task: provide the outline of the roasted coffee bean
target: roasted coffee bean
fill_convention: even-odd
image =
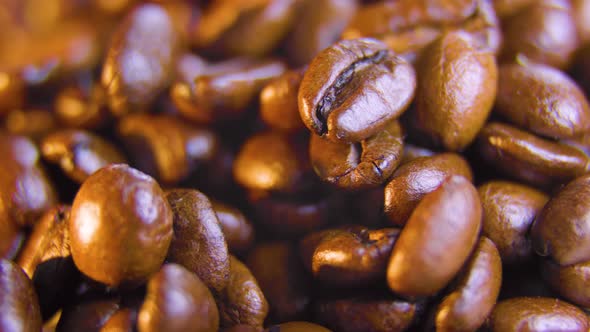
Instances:
[[[482,233],[495,243],[504,264],[509,264],[525,262],[533,258],[532,244],[529,235],[529,231],[537,215],[549,199],[544,193],[529,187],[516,183],[498,180],[488,182],[478,187],[478,193],[483,206]]]
[[[230,274],[230,263],[228,249],[221,227],[215,212],[208,198],[199,191],[190,189],[175,189],[167,192],[166,197],[172,209],[174,218],[173,225],[174,233],[168,254],[167,260],[181,265],[198,276],[213,292],[216,296],[220,294],[229,282]]]
[[[267,332],[304,332],[302,331],[311,332],[332,332],[324,327],[313,323],[301,321],[294,321],[271,326],[264,331]]]
[[[242,324],[238,325],[236,325],[232,327],[219,330],[222,332],[263,332],[263,329],[260,327],[258,327]]]
[[[76,265],[81,272],[93,279],[112,286],[123,285],[135,285],[144,281],[153,273],[157,271],[165,258],[173,235],[172,226],[173,214],[161,188],[154,179],[124,164],[114,164],[103,168],[91,175],[81,186],[73,202],[69,226],[72,256]]]
[[[16,135],[20,135],[28,137],[34,140],[39,140],[57,128],[57,122],[53,113],[47,110],[37,109],[27,110],[25,111],[17,109],[8,113],[5,118],[4,125],[6,131],[11,134]]]
[[[37,297],[31,281],[19,266],[7,260],[1,259],[0,264],[0,330],[8,332],[37,332],[41,330],[42,322],[41,314]]]
[[[15,258],[25,238],[25,234],[23,230],[17,225],[12,222],[4,222],[0,224],[0,259],[7,259],[11,260]]]
[[[323,180],[344,189],[364,189],[378,186],[386,181],[393,173],[401,161],[403,148],[403,136],[402,129],[397,121],[393,121],[380,132],[358,143],[334,142],[316,135],[312,133],[309,150],[311,163],[316,174]]]
[[[476,49],[475,38],[461,30],[444,34],[427,48],[417,64],[418,72],[418,88],[416,94],[416,107],[413,113],[413,123],[427,138],[434,145],[453,151],[459,151],[465,148],[475,139],[477,134],[483,126],[492,108],[496,94],[497,78],[498,74],[494,54],[489,51]]]
[[[339,36],[353,16],[358,6],[356,1],[352,0],[303,0],[300,6],[300,12],[294,24],[293,30],[286,41],[287,55],[292,65],[303,65],[309,63],[317,54],[337,41]]]
[[[572,9],[572,13],[574,17],[577,28],[578,36],[581,44],[584,44],[590,41],[590,1],[586,0],[571,0]]]
[[[206,285],[194,274],[177,264],[164,264],[160,271],[151,277],[147,286],[147,294],[138,314],[138,332],[167,331],[173,332],[178,331],[214,332],[218,331],[219,323],[219,313],[213,297]]]
[[[92,82],[89,87],[85,86],[69,86],[60,91],[55,98],[54,109],[55,115],[61,124],[67,127],[85,129],[96,129],[104,126],[109,121],[109,111],[107,105],[107,101],[105,88],[101,84]]]
[[[154,4],[145,4],[134,9],[118,29],[113,38],[102,71],[102,85],[106,90],[110,110],[117,116],[132,112],[139,112],[146,111],[159,93],[163,91],[168,84],[173,72],[174,61],[179,45],[179,37],[173,25],[171,18],[163,8]]]
[[[253,244],[255,235],[253,225],[244,215],[241,211],[233,207],[218,201],[211,200],[211,205],[217,217],[226,241],[230,252],[237,253],[246,252]]]
[[[297,70],[289,70],[271,81],[263,88],[260,94],[260,117],[265,123],[273,129],[288,132],[295,132],[305,127],[299,114],[297,97],[300,84],[304,73],[303,69]]]
[[[234,256],[230,256],[230,274],[229,281],[221,296],[219,301],[220,323],[221,327],[230,327],[236,325],[243,324],[262,327],[269,310],[269,305],[255,278],[247,267]]]
[[[586,331],[590,324],[585,313],[571,304],[556,299],[540,297],[535,298],[527,297],[520,297],[499,302],[494,309],[489,320],[489,327],[492,332],[502,332],[521,331],[525,329],[532,332],[580,331]]]
[[[398,237],[390,259],[387,271],[387,281],[390,288],[397,294],[410,298],[424,297],[433,295],[446,286],[457,273],[467,259],[476,243],[480,228],[482,213],[481,203],[476,190],[468,180],[460,176],[451,176],[444,181],[438,189],[426,195],[418,205]]]
[[[530,63],[526,60],[522,60],[521,63],[504,65],[499,68],[499,87],[495,111],[513,124],[540,135],[552,138],[565,139],[572,138],[590,130],[590,106],[581,89],[564,73],[549,66]]]
[[[500,290],[502,275],[502,261],[494,243],[486,237],[481,237],[470,259],[459,276],[451,290],[437,307],[435,314],[435,321],[436,331],[475,331],[482,325],[494,307]]]
[[[306,72],[301,83],[298,99],[300,115],[305,125],[317,135],[324,136],[334,141],[357,142],[370,137],[385,128],[388,122],[398,117],[406,110],[414,96],[416,78],[412,66],[389,51],[386,45],[374,39],[355,39],[341,41],[324,50],[314,58]]]
[[[555,195],[549,201],[537,216],[531,231],[534,249],[540,256],[549,256],[562,266],[575,264],[590,260],[590,225],[587,221],[590,210],[590,202],[587,198],[590,193],[590,175],[586,175],[576,179],[568,184]]]
[[[298,192],[308,187],[312,178],[311,167],[305,150],[307,143],[278,132],[269,131],[256,134],[247,139],[236,156],[233,167],[234,178],[236,182],[250,190],[261,191],[272,191],[288,193]]]
[[[535,0],[492,0],[496,12],[498,16],[502,18],[510,16],[524,9],[534,3],[535,3]]]
[[[41,151],[43,158],[52,163],[58,164],[66,175],[76,182],[81,183],[97,170],[110,164],[117,163],[125,163],[126,161],[122,153],[111,143],[101,137],[84,130],[65,129],[46,136],[41,143]]]
[[[452,153],[445,153],[427,157],[423,157],[417,158],[401,166],[394,174],[391,180],[385,188],[384,195],[384,210],[390,220],[394,225],[403,226],[406,222],[417,205],[424,196],[438,188],[441,184],[448,176],[459,175],[471,180],[473,176],[469,164],[459,155]]]
[[[141,170],[156,178],[165,184],[174,184],[186,178],[197,167],[199,162],[203,162],[212,158],[217,147],[217,138],[210,130],[192,126],[183,122],[181,119],[168,115],[133,114],[126,116],[119,121],[117,130],[135,164]]]
[[[114,313],[105,323],[100,330],[100,332],[132,332],[136,330],[135,326],[137,318],[137,313],[130,309],[124,308]]]
[[[372,230],[360,226],[342,229],[326,230],[310,234],[301,240],[300,245],[301,256],[306,267],[316,279],[327,285],[343,287],[360,286],[384,280],[390,255],[399,233],[399,229],[391,228]]]
[[[32,231],[19,254],[16,262],[33,281],[39,300],[42,316],[46,319],[52,316],[64,303],[69,293],[72,293],[71,287],[78,279],[79,273],[76,269],[71,256],[69,231],[68,226],[70,214],[70,206],[59,205],[46,212],[34,226]]]
[[[562,297],[567,300],[582,307],[586,308],[590,307],[590,292],[586,286],[587,285],[587,281],[590,277],[590,261],[589,261],[567,266],[561,266],[548,259],[543,261],[542,266],[543,279]]]
[[[38,148],[28,138],[0,133],[0,153],[3,157],[3,161],[0,166],[0,214],[2,221],[0,228],[11,228],[6,224],[21,225],[32,225],[42,213],[54,205],[57,199],[54,187],[47,177],[41,165]],[[6,253],[5,248],[2,253]]]
[[[269,321],[273,322],[277,322],[301,319],[305,316],[306,312],[311,301],[311,292],[310,279],[305,271],[295,247],[286,242],[272,242],[268,243],[259,244],[251,250],[247,258],[246,263],[259,284],[269,304]]]
[[[5,114],[9,111],[23,107],[25,99],[25,85],[21,77],[17,75],[6,72],[0,72],[0,114]]]
[[[402,165],[410,162],[417,158],[424,157],[430,157],[435,155],[436,153],[433,151],[424,147],[421,147],[417,145],[412,144],[404,143],[403,154],[402,159],[400,164]]]
[[[74,332],[79,331],[100,332],[102,328],[119,309],[121,306],[119,298],[100,298],[96,299],[82,300],[76,303],[71,304],[63,308],[59,321],[56,328],[56,332]]]
[[[488,164],[499,170],[509,177],[523,181],[532,185],[541,187],[566,182],[587,172],[589,163],[588,157],[581,151],[566,145],[540,138],[527,132],[505,124],[490,121],[481,131],[478,138],[478,152]]]
[[[575,51],[579,44],[573,12],[570,2],[566,0],[542,0],[533,1],[531,5],[502,21],[502,26],[504,41],[500,59],[505,62],[513,62],[519,53],[535,62],[546,64],[558,68],[567,68]]]

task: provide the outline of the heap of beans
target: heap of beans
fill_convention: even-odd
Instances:
[[[0,332],[132,332],[233,332],[540,331],[589,331],[590,298],[590,107],[586,96],[590,91],[590,0],[110,0],[1,0],[0,15]]]

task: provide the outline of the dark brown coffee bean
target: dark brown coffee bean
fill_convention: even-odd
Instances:
[[[219,330],[222,332],[263,332],[263,328],[262,327],[258,327],[242,324],[238,325],[236,325],[232,327]]]
[[[58,323],[56,328],[56,332],[74,332],[78,331],[99,332],[105,324],[120,308],[120,299],[116,298],[101,298],[99,299],[82,300],[76,303],[70,304],[63,309]]]
[[[317,54],[337,41],[339,36],[353,16],[357,8],[357,2],[353,0],[303,0],[300,9],[299,15],[294,23],[293,31],[286,41],[287,55],[291,64],[298,66],[308,64]]]
[[[194,274],[177,264],[165,264],[158,273],[152,276],[147,286],[147,293],[138,315],[138,332],[146,332],[167,331],[174,332],[179,331],[214,332],[218,331],[219,323],[219,313],[213,297],[206,285]]]
[[[363,332],[370,331],[374,332],[403,331],[409,328],[419,313],[419,305],[398,299],[390,295],[381,293],[369,292],[370,293],[358,296],[343,296],[337,299],[328,299],[324,300],[320,299],[315,305],[314,309],[316,317],[321,323],[335,331],[344,332]]]
[[[540,256],[549,256],[562,266],[584,262],[590,260],[590,223],[588,223],[588,217],[590,210],[590,175],[586,175],[576,179],[568,184],[553,197],[549,201],[537,216],[531,231],[534,249]]]
[[[73,202],[69,226],[72,256],[76,265],[81,272],[93,279],[109,285],[132,284],[145,281],[150,275],[158,270],[165,258],[173,235],[172,228],[173,214],[161,188],[154,179],[124,164],[115,164],[103,168],[90,176],[81,186]]]
[[[101,137],[84,130],[75,130],[65,129],[53,133],[45,137],[41,143],[41,152],[43,157],[48,161],[59,165],[65,174],[76,182],[81,183],[93,173],[99,169],[110,164],[117,163],[126,163],[125,158],[119,150],[111,143]]]
[[[7,260],[1,259],[0,264],[0,330],[7,332],[37,332],[41,330],[42,322],[41,314],[37,297],[31,281],[19,266]]]
[[[137,313],[130,309],[125,308],[119,310],[112,315],[105,323],[100,330],[100,332],[134,332],[136,329]]]
[[[495,243],[504,264],[520,263],[529,260],[533,257],[532,245],[529,235],[529,231],[537,215],[549,199],[544,193],[529,187],[516,183],[498,180],[488,182],[478,187],[478,191],[483,208],[482,233]]]
[[[179,37],[173,25],[171,18],[163,8],[154,4],[145,4],[134,9],[120,26],[114,36],[102,70],[102,85],[106,90],[110,110],[117,116],[132,112],[146,111],[157,96],[168,84],[172,74],[179,41]]]
[[[217,217],[226,241],[229,251],[234,253],[245,252],[253,245],[255,235],[253,225],[244,215],[241,211],[233,207],[218,201],[211,200],[211,205]]]
[[[494,307],[500,290],[502,275],[502,261],[494,243],[486,237],[482,237],[463,271],[459,276],[452,290],[444,298],[436,309],[435,318],[436,331],[475,331],[482,325]]]
[[[268,131],[251,136],[242,146],[236,157],[233,167],[234,180],[241,185],[251,190],[260,191],[272,191],[290,193],[300,191],[309,185],[312,174],[306,151],[307,143],[298,141],[282,133]]]
[[[590,129],[590,106],[581,89],[564,73],[549,66],[530,63],[525,60],[518,64],[510,64],[501,66],[499,72],[499,87],[495,111],[510,122],[539,135],[555,138],[565,139],[580,135]]]
[[[26,110],[16,109],[7,114],[4,121],[5,130],[9,133],[15,135],[20,135],[28,137],[34,140],[39,140],[57,128],[57,122],[53,113],[47,110],[39,109]]]
[[[55,115],[61,124],[67,127],[85,129],[94,129],[102,127],[106,124],[109,119],[109,111],[107,105],[107,101],[105,88],[98,83],[92,82],[90,87],[82,86],[69,86],[59,92],[55,98],[54,107]]]
[[[172,262],[180,264],[195,274],[213,291],[214,295],[220,294],[229,282],[230,272],[230,265],[228,249],[220,224],[208,198],[199,191],[190,189],[176,189],[167,192],[166,197],[171,206],[174,217],[173,227],[174,233],[167,259]]]
[[[299,244],[301,254],[304,264],[316,279],[329,286],[359,286],[383,280],[385,276],[390,255],[399,233],[399,229],[387,228],[376,230],[370,230],[361,226],[342,229],[326,230],[310,234],[303,238]]]
[[[572,9],[572,13],[574,17],[577,28],[578,36],[581,44],[584,44],[590,41],[590,1],[586,0],[571,0]]]
[[[386,45],[374,39],[354,39],[341,41],[322,51],[311,63],[302,80],[298,98],[300,115],[305,125],[315,134],[326,137],[334,141],[357,142],[372,136],[383,129],[388,122],[398,117],[406,110],[414,96],[416,78],[412,66],[389,51]]]
[[[274,242],[270,243],[259,244],[251,250],[247,258],[246,263],[258,282],[269,304],[269,320],[272,322],[278,322],[299,319],[303,318],[311,301],[311,293],[310,280],[301,263],[295,247],[286,242]]]
[[[427,157],[420,157],[399,167],[394,174],[391,180],[387,185],[384,192],[384,210],[391,222],[395,225],[401,226],[405,224],[412,212],[424,196],[438,188],[443,181],[449,176],[454,175],[459,175],[471,180],[472,174],[469,164],[460,155],[452,153],[445,153]]]
[[[220,323],[221,327],[230,327],[236,325],[243,324],[262,327],[269,310],[269,305],[255,278],[247,267],[234,256],[230,256],[230,275],[228,285],[224,290],[219,301]]]
[[[533,1],[531,5],[520,11],[515,15],[505,18],[502,23],[502,28],[504,35],[504,41],[501,56],[501,60],[505,62],[513,62],[519,53],[535,62],[546,64],[558,68],[567,68],[575,51],[579,45],[574,16],[570,2],[566,0],[541,0]]]
[[[378,186],[387,180],[401,162],[403,147],[403,130],[397,121],[393,121],[380,132],[358,143],[334,142],[316,135],[312,133],[309,150],[311,163],[316,174],[323,180],[344,189],[364,189]]]
[[[498,16],[502,18],[510,16],[518,12],[536,2],[533,0],[492,0],[496,12]]]
[[[217,138],[210,130],[192,126],[183,122],[181,119],[168,115],[133,114],[126,116],[119,121],[117,130],[138,168],[166,184],[174,184],[186,178],[199,164],[212,158],[217,147]]]
[[[78,279],[79,273],[76,269],[71,256],[69,231],[68,226],[70,214],[70,206],[59,205],[46,212],[34,226],[32,231],[19,254],[17,263],[33,281],[39,299],[42,315],[45,319],[50,317],[64,304],[67,297],[71,292],[71,287]]]
[[[0,165],[0,214],[3,224],[11,222],[15,225],[32,225],[44,212],[55,204],[57,199],[54,187],[49,181],[41,164],[37,147],[28,139],[24,137],[5,134],[0,134],[0,155],[3,156],[3,161]],[[2,233],[9,234],[10,227],[4,224],[1,228],[7,227]],[[2,243],[3,253],[6,253],[6,243]]]
[[[589,165],[589,158],[582,152],[569,146],[541,138],[529,133],[508,125],[491,121],[481,131],[478,138],[478,152],[488,164],[512,178],[524,181],[535,186],[545,186],[568,181],[587,172]]]
[[[461,176],[451,176],[443,182],[439,188],[425,196],[415,209],[406,225],[402,230],[392,252],[387,272],[387,279],[389,287],[398,294],[411,298],[433,295],[446,286],[457,273],[467,259],[477,241],[477,237],[480,230],[482,211],[481,204],[476,190],[470,182]]]
[[[24,104],[25,98],[25,85],[21,77],[17,75],[6,72],[0,72],[0,114],[5,114],[9,111],[22,108]]]
[[[290,70],[269,82],[262,90],[260,94],[260,116],[262,120],[273,129],[288,132],[295,132],[305,127],[299,115],[297,97],[300,84],[305,70],[301,69],[299,70]]]
[[[497,304],[493,311],[489,321],[489,327],[492,332],[504,332],[521,331],[525,329],[532,332],[545,332],[586,331],[589,327],[588,319],[583,311],[572,305],[557,299],[540,297],[535,298],[529,297],[520,297],[502,301]]]
[[[474,37],[462,31],[444,33],[439,39],[424,50],[424,54],[417,65],[418,71],[418,85],[415,112],[411,114],[413,118],[413,124],[435,145],[454,151],[461,151],[472,142],[484,124],[492,108],[496,94],[497,78],[497,69],[494,54],[488,51],[478,49]]]
[[[586,308],[590,306],[590,293],[586,287],[587,281],[590,277],[590,261],[589,261],[567,266],[561,266],[549,260],[543,260],[542,267],[543,279],[563,298],[582,307]]]
[[[283,323],[279,325],[274,325],[267,328],[264,332],[324,332],[332,332],[324,327],[313,323],[301,321],[293,321],[291,322]]]

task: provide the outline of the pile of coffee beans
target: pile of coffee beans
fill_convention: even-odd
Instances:
[[[590,331],[590,0],[0,0],[0,332],[216,332],[561,331]]]

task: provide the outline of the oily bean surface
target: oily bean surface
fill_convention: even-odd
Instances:
[[[27,332],[37,332],[41,330],[42,320],[37,296],[32,283],[23,270],[17,265],[7,260],[2,259],[0,262],[0,330],[8,332],[16,332],[20,331]]]

